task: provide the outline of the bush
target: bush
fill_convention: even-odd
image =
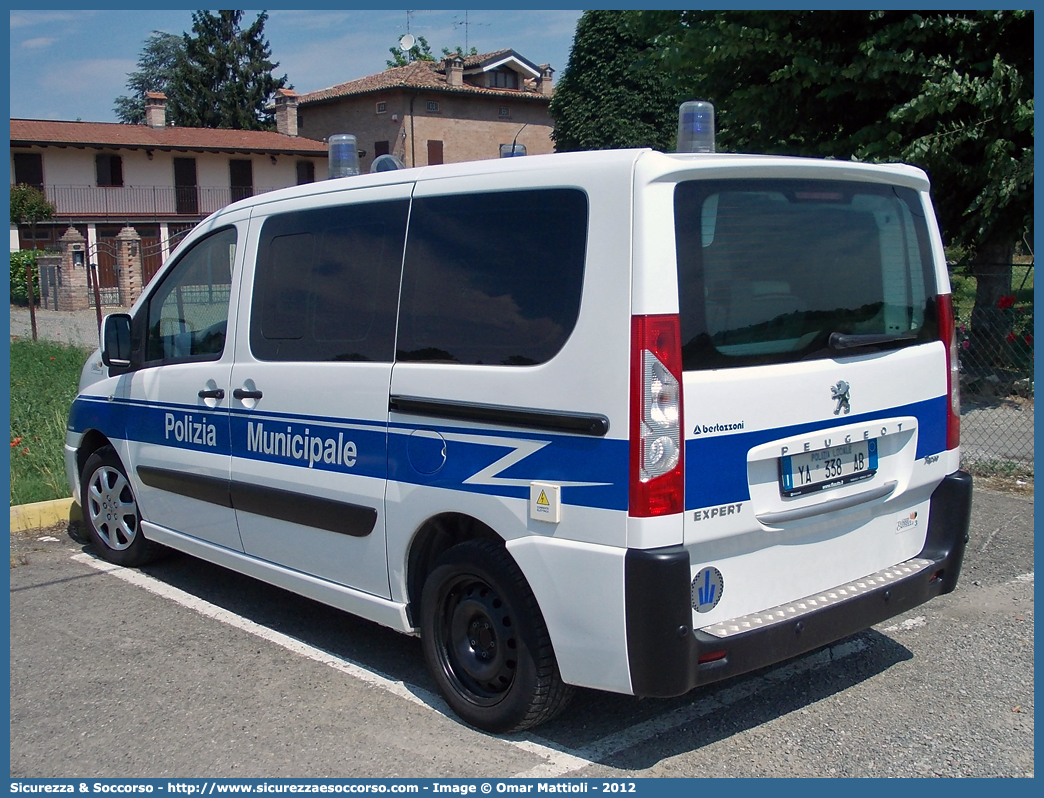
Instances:
[[[28,306],[28,301],[26,281],[26,269],[31,267],[33,276],[33,287],[35,304],[39,304],[40,296],[39,274],[36,264],[36,252],[31,250],[20,250],[10,253],[10,276],[11,288],[10,299],[12,304]]]

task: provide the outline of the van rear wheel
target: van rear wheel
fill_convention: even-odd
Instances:
[[[474,726],[493,733],[506,733],[529,728],[550,719],[565,706],[573,690],[562,682],[545,622],[523,574],[503,547],[490,540],[472,540],[450,548],[440,557],[425,583],[421,603],[421,633],[426,661],[444,698],[462,719]]]
[[[162,550],[145,538],[141,531],[141,519],[136,500],[125,470],[114,449],[107,445],[92,454],[86,461],[81,477],[81,505],[86,526],[91,540],[101,557],[114,564],[125,566],[139,566],[153,560]]]

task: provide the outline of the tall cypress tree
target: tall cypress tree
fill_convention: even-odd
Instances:
[[[556,122],[552,136],[558,152],[633,147],[651,147],[662,150],[671,149],[676,135],[677,111],[675,96],[664,73],[657,68],[638,64],[639,56],[649,43],[624,25],[631,11],[595,10],[585,11],[578,23],[569,60],[550,103],[550,112]]]
[[[184,52],[177,63],[177,77],[167,101],[175,124],[182,126],[252,130],[274,130],[274,117],[264,109],[278,89],[287,86],[287,75],[275,79],[272,72],[279,64],[270,60],[271,48],[264,36],[264,25],[268,17],[266,12],[261,12],[253,24],[244,30],[240,24],[244,12],[237,10],[224,10],[214,14],[208,11],[194,11],[192,34],[184,34]]]
[[[127,87],[131,94],[117,97],[114,102],[114,112],[121,122],[127,124],[145,124],[145,93],[154,91],[162,92],[169,97],[171,93],[171,86],[175,80],[175,70],[178,59],[184,48],[183,36],[154,30],[144,43],[137,62],[138,69],[128,74]]]

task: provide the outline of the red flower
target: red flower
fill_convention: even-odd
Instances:
[[[1008,333],[1006,337],[1006,341],[1009,343],[1015,343],[1016,339],[1016,335],[1013,333]]]
[[[17,447],[21,442],[23,437],[19,436],[12,440],[10,445],[12,449],[13,448]]]
[[[1032,346],[1033,342],[1033,338],[1032,334],[1027,334],[1024,336],[1024,340],[1026,344]]]
[[[55,357],[50,357],[50,360],[53,361],[55,360]]]
[[[1013,295],[1003,296],[999,299],[998,304],[998,309],[1005,309],[1013,307],[1017,298]]]
[[[24,456],[29,454],[29,450],[28,447],[22,449],[22,455]]]

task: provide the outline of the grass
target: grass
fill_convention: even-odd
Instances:
[[[966,322],[970,319],[972,309],[974,305],[977,279],[965,273],[951,271],[950,276],[954,304],[958,318]],[[1034,277],[1032,264],[1016,263],[1012,266],[1012,292],[1016,297],[1016,305],[1032,305],[1034,297]]]
[[[69,408],[76,394],[81,370],[89,354],[88,350],[42,341],[35,342],[17,339],[10,343],[10,374],[11,378],[10,407],[10,504],[14,505],[67,497],[69,492],[65,471],[63,450]]]
[[[1006,460],[992,459],[981,459],[961,464],[965,469],[974,476],[991,477],[1025,477],[1032,478],[1034,474],[1033,465]]]

